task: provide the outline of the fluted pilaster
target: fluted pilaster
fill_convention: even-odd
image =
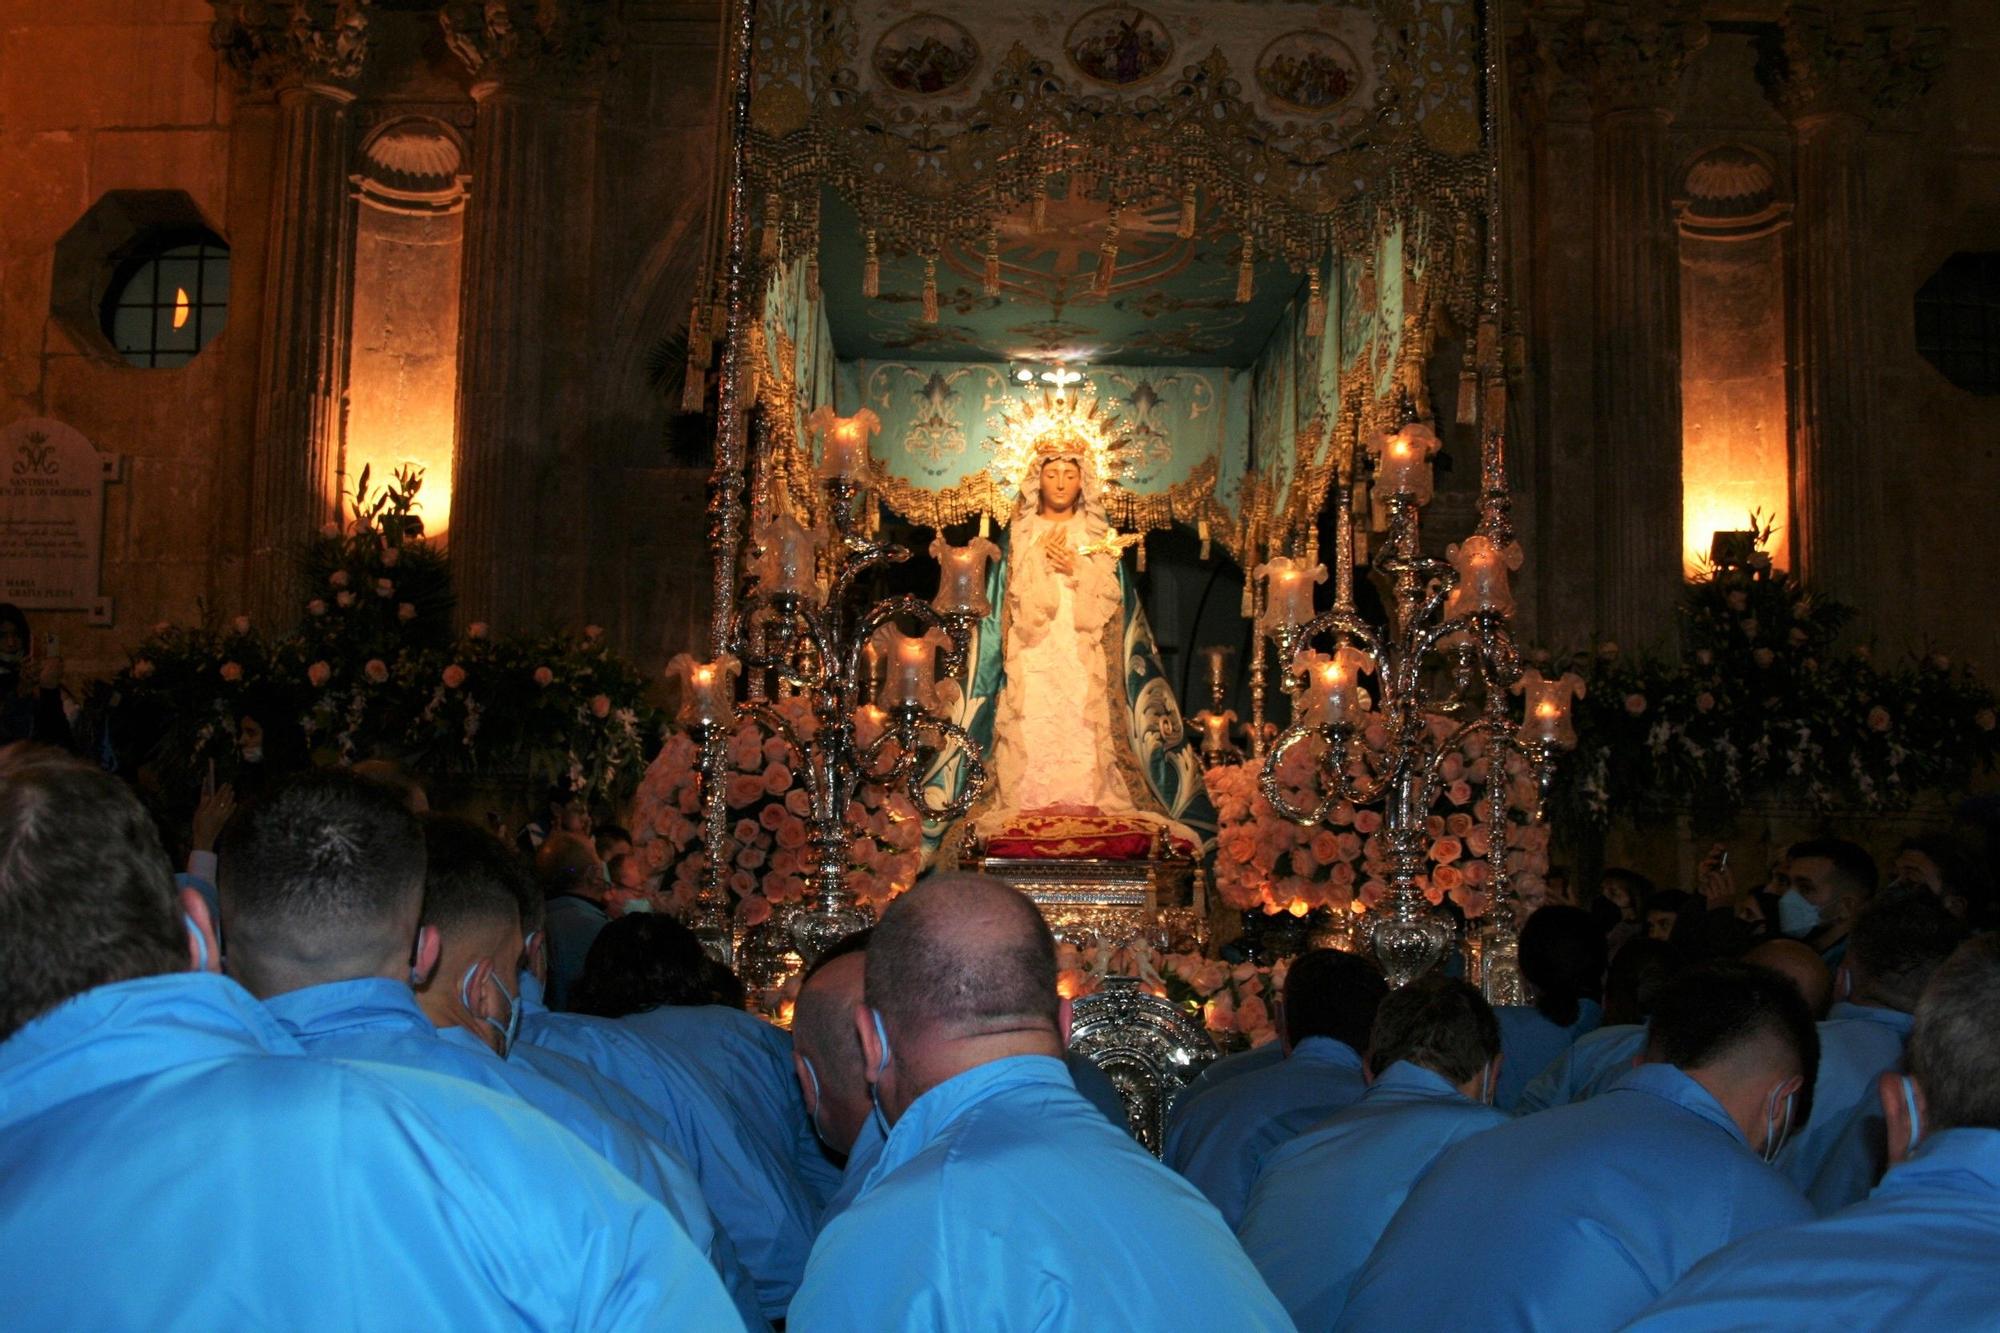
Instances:
[[[212,41],[253,92],[270,92],[276,102],[277,130],[271,208],[268,222],[250,500],[249,602],[254,613],[273,623],[288,623],[298,609],[297,567],[300,545],[336,512],[341,428],[347,361],[354,213],[347,182],[352,144],[352,90],[367,56],[367,0],[310,0],[281,4],[247,0],[217,0]]]
[[[1679,259],[1670,192],[1672,173],[1667,139],[1673,100],[1686,63],[1707,37],[1693,3],[1594,4],[1586,13],[1576,51],[1588,62],[1595,133],[1594,310],[1595,467],[1599,634],[1630,648],[1673,641],[1682,569]]]
[[[1870,333],[1879,324],[1874,271],[1868,261],[1865,143],[1871,125],[1901,116],[1927,88],[1942,56],[1942,34],[1916,28],[1908,6],[1888,9],[1838,4],[1792,7],[1784,17],[1781,40],[1762,69],[1774,98],[1791,123],[1794,136],[1796,195],[1788,354],[1792,413],[1792,549],[1800,574],[1828,593],[1867,605],[1880,603],[1882,555],[1888,532],[1879,354]]]
[[[597,74],[610,57],[602,4],[517,0],[507,4],[452,4],[441,15],[447,43],[472,72],[479,109],[473,145],[461,290],[456,449],[450,543],[462,616],[517,630],[568,622],[579,612],[589,535],[576,529],[576,517],[586,511],[585,470],[577,456],[586,360],[581,314],[589,285]]]

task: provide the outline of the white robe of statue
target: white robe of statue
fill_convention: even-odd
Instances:
[[[1106,651],[1106,628],[1122,618],[1122,594],[1116,575],[1117,556],[1105,550],[1082,556],[1079,549],[1111,532],[1103,516],[1086,508],[1078,467],[1061,458],[1043,465],[1039,499],[1029,498],[1010,525],[1010,551],[1003,611],[1004,686],[995,711],[994,758],[998,808],[1008,811],[1093,807],[1105,812],[1127,812],[1135,808],[1118,770]]]

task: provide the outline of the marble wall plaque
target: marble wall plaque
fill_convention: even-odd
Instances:
[[[105,485],[118,476],[119,457],[100,453],[78,430],[47,418],[27,418],[0,429],[0,600],[28,610],[83,610],[99,623],[110,620],[110,600],[100,595]]]

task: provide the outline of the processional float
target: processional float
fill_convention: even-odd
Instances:
[[[1365,0],[1349,4],[1086,3],[913,9],[897,0],[737,0],[727,22],[727,155],[717,247],[689,321],[688,407],[715,389],[718,427],[709,509],[714,608],[707,652],[682,659],[683,721],[702,746],[706,864],[693,922],[725,957],[739,944],[725,879],[731,836],[720,778],[724,736],[753,719],[793,751],[811,835],[805,901],[756,947],[798,962],[868,919],[848,888],[856,793],[894,787],[921,813],[932,863],[987,862],[972,827],[991,792],[985,747],[999,562],[988,535],[1016,500],[991,457],[1027,393],[1091,403],[1137,465],[1103,492],[1103,510],[1143,571],[1148,533],[1181,527],[1244,570],[1252,706],[1247,748],[1273,809],[1303,825],[1358,806],[1380,807],[1388,871],[1380,903],[1341,912],[1346,943],[1370,949],[1398,985],[1436,965],[1456,933],[1425,878],[1425,830],[1448,753],[1483,761],[1491,826],[1484,921],[1471,954],[1495,998],[1514,998],[1511,828],[1537,818],[1576,684],[1522,669],[1507,575],[1522,558],[1509,518],[1499,170],[1504,71],[1490,0]],[[1201,808],[1196,753],[1225,758],[1235,746],[1219,704],[1185,730],[1142,619],[1128,613],[1117,659],[1135,722],[1127,736],[1145,800],[1173,820]],[[1471,429],[1479,459],[1475,526],[1448,554],[1426,549],[1421,522],[1439,438],[1426,369],[1446,329],[1466,343],[1451,426]],[[883,515],[937,531],[938,596],[879,596],[874,579],[910,553],[880,533]],[[1356,601],[1356,572],[1365,562],[1383,582],[1386,624],[1370,624]],[[1263,715],[1270,685],[1290,698],[1290,721],[1273,737]],[[1333,544],[1329,607],[1316,610],[1323,537]],[[1310,782],[1279,780],[1296,752]],[[1217,653],[1210,666],[1218,700],[1227,665]]]

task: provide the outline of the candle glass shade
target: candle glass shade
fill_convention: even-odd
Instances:
[[[1578,744],[1572,717],[1572,703],[1585,695],[1585,683],[1574,673],[1567,673],[1554,680],[1545,678],[1539,670],[1527,669],[1512,688],[1515,692],[1524,694],[1525,716],[1518,735],[1524,744],[1536,744],[1567,750]]]
[[[1267,604],[1262,628],[1268,633],[1294,629],[1314,619],[1313,588],[1327,580],[1328,574],[1324,564],[1307,565],[1304,561],[1285,557],[1275,557],[1254,569],[1253,577],[1267,579]]]
[[[1233,711],[1202,710],[1194,715],[1192,719],[1200,739],[1199,752],[1204,756],[1225,754],[1233,751],[1232,735],[1239,719]]]
[[[1446,559],[1457,572],[1459,580],[1449,596],[1444,612],[1446,619],[1459,619],[1478,612],[1511,615],[1516,606],[1510,585],[1509,571],[1520,569],[1523,559],[1521,547],[1514,541],[1501,547],[1485,536],[1476,534],[1447,548]]]
[[[758,526],[752,540],[761,550],[753,565],[759,592],[813,598],[817,591],[817,551],[813,534],[789,514],[778,514]]]
[[[990,614],[992,607],[986,592],[986,576],[989,563],[1000,555],[999,549],[992,541],[978,536],[963,546],[951,546],[940,534],[931,542],[930,553],[940,563],[940,580],[938,592],[932,604],[939,613],[983,616]]]
[[[1370,700],[1360,685],[1360,674],[1374,669],[1374,661],[1368,654],[1351,646],[1341,646],[1332,655],[1309,651],[1298,655],[1294,664],[1304,674],[1306,683],[1298,701],[1302,716],[1322,725],[1353,725],[1369,708]]]
[[[1408,496],[1420,505],[1429,503],[1433,495],[1433,480],[1431,460],[1441,446],[1434,429],[1425,422],[1411,422],[1392,434],[1379,436],[1368,444],[1375,461],[1375,489],[1384,501],[1394,495]]]
[[[741,671],[741,664],[735,656],[726,653],[712,662],[697,661],[690,653],[680,653],[667,664],[667,675],[680,681],[683,699],[676,715],[677,722],[684,727],[712,727],[732,722],[735,714],[735,682]]]
[[[807,417],[807,428],[821,440],[821,454],[817,474],[820,479],[865,482],[869,473],[869,438],[882,430],[880,420],[872,410],[865,408],[848,417],[837,416],[829,405],[823,404]]]
[[[919,636],[906,635],[892,626],[884,626],[873,639],[887,660],[887,675],[880,700],[884,707],[914,706],[928,710],[935,705],[936,653],[950,648],[950,637],[935,626]]]

